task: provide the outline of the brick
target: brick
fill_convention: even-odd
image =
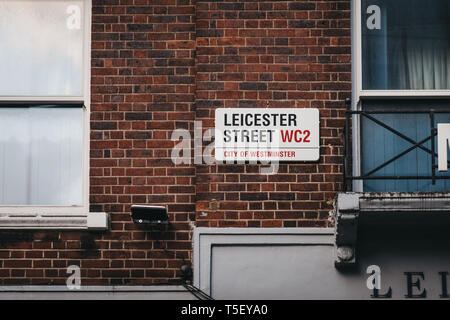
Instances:
[[[266,200],[268,199],[268,195],[265,193],[240,193],[240,200],[247,201],[259,201]]]
[[[351,93],[350,1],[233,1],[225,2],[184,0],[176,1],[161,1],[156,5],[145,5],[144,1],[94,1],[92,16],[92,68],[91,97],[90,210],[109,212],[111,220],[111,230],[89,233],[93,240],[81,239],[87,234],[67,231],[37,232],[1,232],[0,269],[3,284],[65,283],[67,264],[80,264],[86,284],[108,285],[119,284],[152,284],[176,279],[182,258],[192,257],[191,225],[213,227],[326,227],[330,202],[342,185],[342,144],[340,137],[344,124],[344,100]],[[320,109],[323,127],[321,131],[321,163],[281,163],[279,175],[260,175],[260,165],[243,164],[215,165],[175,165],[170,158],[174,143],[171,139],[173,129],[182,128],[193,132],[193,120],[201,120],[205,129],[213,127],[215,110],[221,107],[242,108],[291,107],[316,107]],[[131,222],[130,212],[131,204],[167,204],[172,229],[159,242]],[[83,248],[87,243],[95,243],[95,249]]]
[[[267,90],[267,86],[265,83],[257,82],[243,82],[239,84],[239,89],[242,90]]]

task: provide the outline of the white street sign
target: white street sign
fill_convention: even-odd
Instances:
[[[215,158],[219,161],[250,161],[254,160],[265,161],[317,161],[320,156],[319,121],[319,110],[314,108],[218,108],[215,114]]]

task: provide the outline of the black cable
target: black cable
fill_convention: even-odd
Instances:
[[[214,300],[213,298],[198,288],[190,284],[184,283],[183,286],[184,287],[197,298],[200,300]]]

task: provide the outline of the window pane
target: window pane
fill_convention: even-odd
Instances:
[[[82,157],[83,153],[82,144],[83,131],[82,120],[83,108],[77,108],[37,107],[23,108],[8,108],[0,107],[0,205],[82,205]]]
[[[435,0],[431,1],[415,0],[362,0],[362,69],[363,89],[368,90],[450,89],[450,0]]]
[[[366,174],[414,145],[369,119],[361,115],[361,165],[362,175]],[[432,171],[431,155],[423,150],[416,148],[371,175],[372,176],[432,176]],[[409,180],[395,179],[388,180],[364,180],[363,188],[365,192],[421,192],[450,191],[450,180],[438,179],[433,186],[431,179],[413,179]],[[375,118],[413,140],[419,142],[431,135],[430,114],[421,114],[401,113],[399,114],[372,114]],[[388,102],[368,101],[363,104],[363,109],[367,111],[386,110],[412,110],[427,107],[437,110],[448,110],[449,103],[444,102],[418,101]],[[436,128],[438,123],[450,123],[450,112],[446,113],[435,113],[434,127]],[[440,172],[436,169],[436,176],[449,176],[450,172]],[[423,146],[431,150],[431,143],[429,139]],[[435,152],[437,152],[437,141],[435,137]]]
[[[51,95],[82,96],[83,62],[83,1],[13,0],[0,0],[0,95],[33,95],[38,96]]]

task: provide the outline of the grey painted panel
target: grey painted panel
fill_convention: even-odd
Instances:
[[[325,228],[195,228],[194,233],[194,255],[193,259],[194,271],[194,285],[210,295],[211,289],[210,283],[211,281],[211,255],[213,245],[236,245],[243,244],[272,245],[276,244],[281,245],[317,244],[329,245],[333,245],[333,230]]]
[[[321,245],[290,246],[266,246],[214,246],[212,252],[212,296],[216,299],[316,299],[353,298],[352,292],[343,288],[348,287],[356,288],[359,292],[364,290],[365,284],[353,277],[337,276],[337,272],[332,263],[332,259],[334,247]],[[344,289],[337,296],[336,288]]]
[[[356,269],[341,271],[334,268],[334,235],[328,232],[332,229],[323,229],[318,234],[306,233],[299,229],[296,237],[291,234],[284,239],[279,229],[271,235],[268,230],[251,230],[232,231],[227,238],[226,229],[219,230],[216,236],[210,229],[204,237],[198,229],[194,247],[196,282],[215,299],[370,299],[374,291],[367,289],[366,282],[369,276],[366,272],[367,266],[376,265],[381,268],[381,294],[392,288],[392,299],[405,299],[407,292],[407,276],[404,272],[422,272],[425,279],[420,279],[420,289],[413,286],[412,291],[415,295],[426,289],[427,299],[439,299],[442,292],[441,277],[438,272],[450,272],[450,251],[448,247],[450,235],[450,225],[438,219],[416,218],[400,223],[373,224],[370,218],[360,222],[357,252],[358,261]],[[446,286],[450,289],[450,274]],[[412,283],[419,278],[413,275]],[[202,249],[198,250],[199,242]]]

